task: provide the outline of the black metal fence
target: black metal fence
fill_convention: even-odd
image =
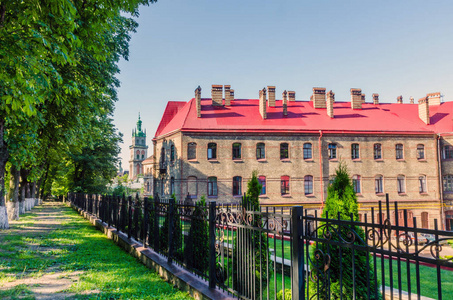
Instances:
[[[174,262],[208,281],[211,288],[217,286],[242,299],[419,299],[423,295],[435,299],[447,299],[453,295],[453,256],[449,256],[447,242],[453,243],[453,232],[437,230],[437,220],[433,229],[417,228],[417,218],[409,219],[406,211],[402,211],[404,224],[398,224],[399,218],[390,218],[393,214],[397,216],[400,212],[396,203],[391,207],[388,198],[384,206],[380,202],[377,210],[372,209],[370,214],[365,214],[363,222],[358,222],[355,216],[330,216],[327,211],[321,218],[316,211],[305,210],[301,207],[284,208],[266,207],[258,211],[239,205],[218,205],[214,202],[204,205],[196,205],[190,201],[177,202],[172,199],[156,199],[72,194],[68,197],[74,205],[98,217],[109,226],[113,226],[167,258],[170,263]]]

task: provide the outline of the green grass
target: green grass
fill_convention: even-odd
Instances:
[[[20,278],[30,276],[39,276],[46,273],[51,266],[53,271],[63,271],[67,272],[82,271],[78,282],[72,285],[67,291],[75,294],[74,299],[190,299],[188,294],[175,289],[168,283],[164,281],[154,272],[144,266],[140,262],[123,251],[102,233],[94,228],[91,224],[69,208],[60,206],[61,214],[56,217],[64,217],[64,221],[59,228],[44,234],[4,234],[0,235],[0,284]],[[29,287],[20,284],[14,288],[0,293],[0,299],[8,297],[12,299],[27,297],[31,297]],[[34,215],[30,214],[20,218],[27,224],[33,224]],[[20,226],[12,225],[16,228],[23,228],[30,225],[19,224]],[[28,247],[31,243],[35,247]]]
[[[24,284],[20,284],[10,289],[2,291],[0,291],[0,299],[3,299],[8,298],[13,300],[18,299],[26,299],[26,300],[30,299],[31,300],[36,298],[32,295],[33,293],[28,286]]]

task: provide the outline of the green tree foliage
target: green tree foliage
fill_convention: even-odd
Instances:
[[[369,278],[370,295],[370,299],[376,299],[375,294],[378,290],[378,299],[381,299],[378,288],[375,284],[375,275],[370,255],[365,251],[354,250],[354,255],[352,249],[345,247],[341,247],[341,256],[340,254],[340,246],[330,245],[319,243],[317,248],[325,254],[330,253],[330,264],[327,270],[324,264],[323,255],[317,256],[322,252],[316,251],[311,255],[311,269],[319,279],[319,290],[317,281],[310,281],[310,288],[313,294],[316,290],[319,294],[320,299],[327,299],[326,294],[328,290],[328,284],[331,294],[334,299],[340,298],[340,293],[345,300],[353,299],[353,282],[355,282],[355,292],[357,299],[368,299],[367,292],[367,278]],[[323,218],[349,220],[358,221],[358,206],[357,199],[346,165],[341,161],[336,171],[336,176],[333,182],[328,188],[328,193],[324,209],[322,213]],[[362,245],[366,244],[365,233],[361,227],[353,225],[345,226],[334,225],[327,223],[320,223],[317,234],[320,238],[324,238],[328,230],[332,235],[331,240],[339,241],[341,236],[343,240],[351,240],[348,235],[351,231],[355,232],[355,239],[354,244],[358,245]],[[353,277],[352,266],[352,260],[354,256],[355,261],[355,277]],[[342,277],[342,291],[340,288],[340,273]],[[328,228],[324,225],[329,224]],[[369,268],[366,267],[368,262]]]
[[[269,246],[266,233],[262,233],[258,230],[253,230],[238,228],[233,244],[233,249],[234,253],[240,253],[237,258],[242,260],[235,259],[233,262],[233,278],[234,286],[246,296],[251,298],[253,294],[259,297],[261,288],[265,294],[268,278],[272,272],[272,266],[268,252]],[[242,198],[242,203],[243,212],[249,211],[252,212],[260,212],[259,196],[262,186],[259,182],[257,176],[257,171],[253,171],[252,176],[247,185],[247,192]],[[246,269],[242,264],[255,264],[253,269],[255,286],[254,290],[251,290],[246,278],[247,274],[243,273]],[[245,218],[251,217],[250,226],[257,228],[261,228],[262,224],[262,218],[259,214],[248,213]],[[255,250],[251,252],[250,249]],[[238,269],[238,263],[240,267]],[[241,272],[244,274],[239,274]]]

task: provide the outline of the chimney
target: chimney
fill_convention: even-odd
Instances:
[[[379,105],[379,94],[375,93],[372,95],[373,100],[373,104],[375,105]]]
[[[402,95],[401,95],[397,97],[397,102],[398,104],[402,104],[403,103],[403,99]]]
[[[313,107],[316,108],[326,108],[326,88],[314,87],[313,90]]]
[[[295,91],[288,91],[288,101],[295,101]]]
[[[234,101],[234,89],[230,89],[230,101]]]
[[[330,90],[327,95],[326,108],[327,106],[327,114],[330,118],[334,118],[333,104],[335,100],[335,94]]]
[[[419,117],[424,123],[428,125],[430,124],[429,109],[429,100],[428,96],[420,99],[419,100],[418,109],[419,113]]]
[[[410,104],[414,104],[414,99],[411,95],[410,100]]]
[[[364,102],[365,104],[365,94],[361,94],[362,105]]]
[[[212,85],[211,96],[212,94],[212,105],[215,106],[222,106],[223,104],[222,102],[223,98],[223,85]]]
[[[269,86],[267,87],[268,93],[268,105],[271,107],[275,107],[275,86]]]
[[[197,117],[200,118],[201,116],[201,88],[199,85],[195,90],[195,97],[196,103]]]
[[[282,93],[283,105],[283,115],[286,116],[288,115],[287,110],[287,106],[288,100],[287,96],[287,92],[286,90]]]
[[[362,104],[361,89],[352,88],[350,89],[351,95],[351,108],[354,109],[362,109]]]
[[[437,93],[431,93],[427,94],[428,100],[429,98],[429,105],[440,105],[441,101],[441,93],[439,92],[435,92]]]
[[[224,85],[225,101],[225,106],[229,106],[231,105],[230,90],[230,85]]]
[[[266,88],[263,88],[263,89],[259,91],[259,110],[261,115],[263,119],[266,119],[267,117],[266,108]]]

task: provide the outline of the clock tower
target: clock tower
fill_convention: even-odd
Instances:
[[[139,174],[143,174],[143,168],[142,163],[147,157],[147,151],[148,147],[146,144],[146,130],[142,132],[142,122],[140,118],[140,113],[137,123],[137,127],[132,130],[132,144],[133,145],[129,146],[130,150],[130,169],[129,173],[130,178],[136,178]]]

